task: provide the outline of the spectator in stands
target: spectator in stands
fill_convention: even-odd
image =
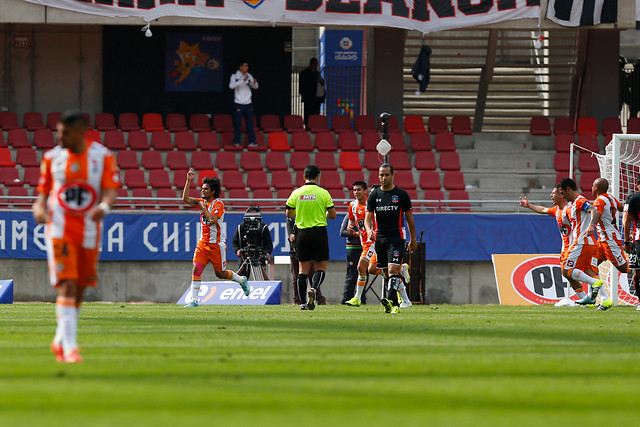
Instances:
[[[307,68],[300,72],[299,81],[299,93],[304,104],[304,118],[305,126],[308,126],[308,117],[311,115],[315,115],[320,114],[320,108],[325,99],[325,82],[318,70],[318,58],[312,58]]]
[[[362,252],[362,245],[359,237],[348,230],[349,219],[347,213],[343,219],[340,231],[340,236],[346,238],[346,254],[347,266],[343,296],[341,303],[344,305],[355,293],[355,287],[359,276],[357,268]],[[365,297],[364,293],[360,302],[365,303]]]
[[[239,258],[239,262],[242,267],[244,260],[243,253],[248,250],[247,246],[248,242],[245,242],[246,232],[244,220],[238,226],[232,240],[232,248]],[[273,251],[273,244],[270,231],[267,225],[261,220],[259,225],[260,229],[258,236],[256,238],[256,243],[258,247],[267,257],[267,261]],[[238,274],[250,277],[250,268],[243,266],[238,272]],[[261,212],[260,208],[256,206],[252,206],[247,209],[246,213],[249,214],[251,213],[260,214]],[[261,266],[262,264],[261,260],[255,256],[254,260],[259,262]]]
[[[295,218],[287,218],[287,229],[290,245],[290,269],[292,276],[292,283],[294,299],[294,304],[302,304],[302,301],[299,295],[297,283],[299,272],[299,262],[296,256],[296,231]],[[318,290],[317,295],[318,305],[326,305],[326,299],[322,294],[320,290]],[[308,275],[312,277],[316,273],[312,262]]]
[[[244,117],[250,147],[257,147],[255,132],[253,127],[254,119],[254,115],[252,101],[252,89],[258,90],[258,81],[248,71],[249,67],[247,62],[241,62],[238,71],[231,75],[229,86],[230,89],[234,90],[234,110],[233,114],[234,128],[234,133],[233,146],[240,146],[242,117]]]

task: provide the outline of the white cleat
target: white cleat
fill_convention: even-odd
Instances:
[[[404,300],[401,304],[400,302],[400,307],[403,308],[408,308],[412,306],[412,302],[410,301],[404,302]]]
[[[636,311],[640,311],[640,304],[639,304],[636,309]]]
[[[410,276],[409,267],[407,263],[403,263],[401,267],[401,274],[407,285],[410,283]]]

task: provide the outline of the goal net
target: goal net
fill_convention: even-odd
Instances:
[[[614,134],[610,143],[606,146],[605,155],[597,155],[601,176],[607,179],[610,184],[609,193],[616,198],[623,204],[629,194],[636,192],[636,185],[640,171],[640,135]],[[605,286],[612,298],[614,305],[622,304],[637,305],[639,300],[634,294],[631,275],[620,273],[609,261],[605,261],[599,267],[600,278],[605,282]],[[619,224],[621,228],[621,215],[618,216]]]

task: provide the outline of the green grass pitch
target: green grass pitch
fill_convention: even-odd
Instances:
[[[267,426],[311,425],[338,426],[502,425],[507,426],[628,425],[639,418],[638,394],[640,390],[640,315],[631,307],[614,308],[606,312],[580,308],[472,306],[415,306],[393,316],[382,313],[379,306],[360,307],[323,306],[312,312],[300,312],[293,306],[246,307],[209,306],[190,310],[175,305],[85,304],[78,334],[85,362],[77,365],[57,364],[48,349],[55,326],[53,304],[20,304],[0,307],[0,425],[5,426]]]

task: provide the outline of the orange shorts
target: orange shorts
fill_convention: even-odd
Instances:
[[[364,242],[362,246],[363,246],[362,252],[360,258],[363,259],[368,262],[371,262],[372,257],[375,256],[375,242]]]
[[[562,267],[565,270],[575,269],[586,272],[590,269],[594,271],[597,275],[598,271],[597,252],[597,246],[593,245],[577,244],[573,244],[566,253]]]
[[[374,250],[373,254],[370,259],[369,262],[369,264],[376,264],[377,266],[377,257],[375,251],[375,245],[373,245]]]
[[[618,267],[622,266],[627,263],[627,258],[622,248],[622,243],[615,240],[609,240],[601,243],[600,241],[596,244],[598,245],[597,254],[598,264],[606,260],[610,261],[614,266]]]
[[[201,264],[203,269],[209,263],[211,263],[215,271],[222,271],[226,270],[226,243],[214,244],[204,244],[199,241],[194,253],[193,262]]]
[[[51,286],[56,287],[64,280],[75,280],[79,286],[84,286],[95,287],[97,284],[97,265],[99,254],[98,249],[87,249],[77,244],[66,242],[60,239],[51,239],[47,241],[47,250],[48,266]]]

